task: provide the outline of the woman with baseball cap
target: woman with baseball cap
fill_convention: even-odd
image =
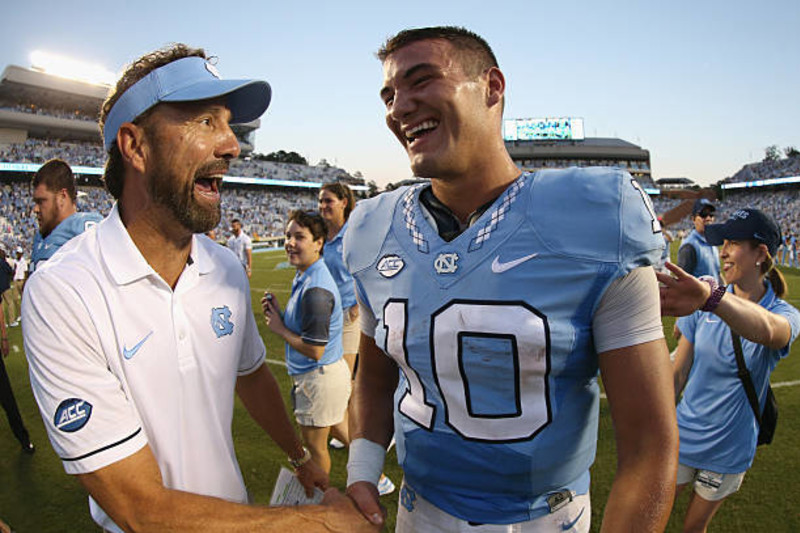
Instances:
[[[694,489],[684,521],[684,530],[704,531],[726,497],[738,490],[754,459],[759,431],[759,424],[745,388],[744,380],[739,377],[735,345],[739,345],[758,400],[759,413],[763,412],[771,373],[780,359],[786,357],[800,330],[800,312],[782,299],[788,286],[773,262],[781,239],[780,229],[770,217],[756,209],[744,209],[734,213],[726,223],[705,226],[705,235],[709,244],[721,246],[722,274],[728,286],[720,285],[711,277],[696,278],[668,262],[667,267],[673,275],[657,273],[661,288],[662,315],[683,317],[676,321],[684,336],[679,341],[674,366],[676,400],[683,389],[683,396],[676,410],[680,436],[678,493],[691,482]]]

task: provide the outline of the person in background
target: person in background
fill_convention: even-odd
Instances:
[[[355,379],[359,338],[359,310],[355,292],[354,280],[343,263],[343,240],[347,225],[347,221],[356,203],[351,189],[345,183],[335,182],[322,185],[319,195],[318,205],[320,214],[325,221],[327,233],[323,250],[323,258],[339,290],[342,301],[344,320],[342,339],[344,358],[350,369],[352,378]],[[382,474],[378,484],[379,495],[391,494],[395,489],[393,482],[386,476]],[[334,428],[331,446],[338,449],[344,448],[346,444]]]
[[[249,279],[252,274],[252,239],[243,231],[241,221],[235,218],[231,222],[232,231],[233,235],[227,240],[227,245],[234,253],[242,265]]]
[[[29,271],[29,262],[24,256],[24,250],[20,247],[16,247],[16,259],[13,264],[14,271],[11,289],[11,300],[13,305],[8,307],[13,307],[11,316],[7,317],[10,327],[15,327],[19,325],[22,316],[21,305],[22,296]]]
[[[705,226],[713,222],[716,208],[708,199],[699,199],[694,202],[691,217],[694,228],[682,242],[678,251],[677,265],[686,272],[696,277],[707,275],[712,276],[720,282],[720,271],[719,252],[717,248],[707,242],[705,235]]]
[[[34,238],[30,269],[31,273],[44,261],[48,260],[69,240],[99,223],[103,217],[97,213],[83,213],[77,211],[77,192],[75,180],[72,170],[65,161],[58,159],[51,159],[39,168],[32,179],[33,197],[34,205],[33,210],[38,222],[38,230]]]
[[[29,433],[23,422],[11,385],[9,377],[3,360],[9,355],[10,351],[8,334],[3,309],[4,308],[0,307],[0,402],[6,414],[7,419],[14,435],[20,444],[23,451],[28,454],[33,454],[35,451],[35,447],[30,439]]]
[[[342,337],[343,314],[340,297],[336,284],[331,276],[321,255],[326,232],[324,219],[319,215],[301,211],[291,211],[286,228],[285,247],[289,262],[297,270],[292,284],[291,294],[283,314],[277,297],[272,293],[265,293],[262,303],[266,323],[270,330],[285,340],[285,354],[288,372],[293,382],[292,394],[295,416],[312,457],[326,472],[330,471],[330,455],[328,451],[328,439],[331,429],[335,427],[345,444],[349,443],[347,409],[351,388],[350,369],[343,358]]]
[[[4,324],[8,327],[5,317],[9,317],[13,313],[17,313],[14,309],[13,298],[11,289],[14,272],[14,268],[8,262],[5,249],[0,248],[0,297],[2,300],[2,305],[4,316]]]
[[[800,311],[783,300],[788,290],[785,279],[775,267],[775,258],[781,238],[779,227],[769,216],[756,209],[744,209],[734,213],[726,223],[705,226],[705,237],[709,245],[722,246],[721,256],[722,270],[728,286],[721,285],[711,276],[698,279],[677,266],[667,263],[672,275],[659,273],[663,315],[683,317],[678,320],[682,335],[677,348],[674,364],[675,401],[684,391],[677,407],[680,447],[677,487],[679,492],[691,486],[693,492],[684,521],[684,531],[705,531],[727,497],[738,491],[747,471],[752,465],[756,450],[759,425],[740,377],[733,344],[738,341],[758,399],[759,412],[763,412],[770,376],[779,361],[789,355],[790,347],[800,332]]]

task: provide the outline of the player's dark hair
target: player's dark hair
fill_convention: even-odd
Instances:
[[[388,57],[399,49],[419,41],[440,39],[448,41],[454,48],[460,52],[463,68],[470,77],[475,77],[492,67],[498,67],[498,62],[491,48],[485,39],[473,32],[462,27],[448,26],[417,28],[404,30],[389,38],[378,51],[376,55],[381,62],[385,62]]]
[[[75,203],[77,198],[77,191],[74,176],[71,167],[64,161],[57,158],[49,160],[40,167],[34,175],[32,179],[32,188],[37,188],[40,184],[44,184],[47,189],[52,192],[57,192],[63,189],[66,190],[73,203]]]
[[[241,220],[238,218],[234,218],[231,220],[231,224],[237,223],[241,224]]]
[[[320,240],[324,241],[327,234],[327,229],[325,221],[319,213],[315,212],[299,210],[292,210],[289,214],[287,221],[287,225],[293,221],[302,227],[307,228],[311,233],[313,240]]]
[[[340,200],[346,200],[346,203],[344,211],[344,216],[346,222],[355,206],[355,198],[353,193],[349,186],[341,182],[332,182],[321,185],[321,190],[328,191],[336,196]]]
[[[132,86],[154,70],[179,59],[190,57],[200,57],[204,59],[208,59],[205,52],[202,48],[193,48],[181,43],[177,43],[152,52],[141,57],[128,66],[102,105],[99,121],[100,131],[102,139],[106,120],[111,110],[120,97]],[[113,142],[105,166],[103,178],[106,188],[114,199],[119,199],[122,193],[124,172],[124,167],[121,154],[115,142]],[[138,116],[132,123],[140,124],[146,120],[157,105]]]

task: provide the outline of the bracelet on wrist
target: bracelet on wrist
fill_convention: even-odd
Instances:
[[[725,285],[718,284],[716,280],[710,276],[701,276],[700,280],[709,284],[711,291],[709,296],[703,305],[700,309],[701,311],[712,312],[716,309],[727,289]]]
[[[298,459],[294,459],[290,457],[287,458],[289,462],[293,468],[297,469],[301,467],[310,461],[312,457],[310,451],[304,446],[302,446],[303,453],[302,457]]]

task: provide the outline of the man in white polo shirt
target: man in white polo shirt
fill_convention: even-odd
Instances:
[[[247,274],[248,278],[251,277],[252,267],[252,239],[243,231],[241,222],[238,218],[234,218],[231,222],[232,230],[233,235],[227,240],[227,245],[234,253],[239,260]]]
[[[106,531],[137,530],[230,531],[302,527],[306,531],[328,528],[352,531],[370,527],[336,491],[326,493],[327,506],[273,509],[244,505],[249,501],[233,448],[231,425],[235,390],[252,416],[286,452],[306,490],[327,486],[328,479],[302,446],[287,416],[278,386],[264,362],[265,352],[253,315],[247,278],[235,258],[201,234],[217,225],[220,218],[220,184],[231,160],[239,155],[239,146],[229,124],[253,121],[267,109],[272,91],[266,81],[221,79],[202,50],[176,45],[141,57],[128,68],[103,106],[100,123],[108,158],[104,178],[117,203],[96,230],[74,238],[31,276],[23,298],[25,345],[30,364],[31,383],[52,444],[68,473],[76,475],[89,493],[92,516]]]

